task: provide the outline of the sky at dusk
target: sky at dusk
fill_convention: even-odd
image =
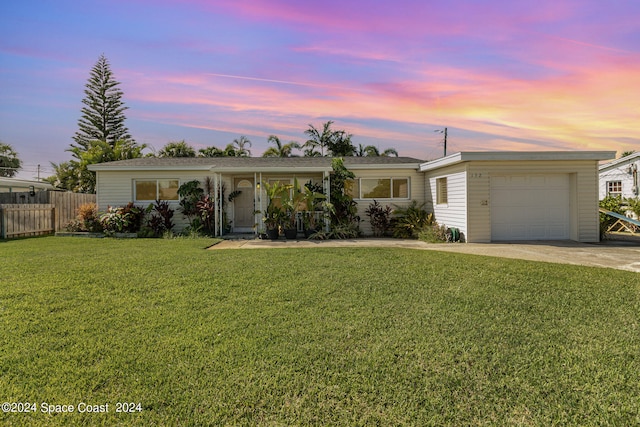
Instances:
[[[0,141],[13,145],[26,167],[19,177],[34,178],[37,163],[41,165],[43,177],[53,173],[49,163],[70,160],[68,148],[75,133],[89,73],[101,54],[106,56],[125,96],[126,124],[135,140],[159,149],[167,142],[185,140],[197,149],[213,145],[222,148],[243,134],[251,140],[253,156],[262,154],[272,133],[284,141],[304,142],[308,123],[319,127],[327,120],[335,121],[334,128],[353,133],[353,143],[396,149],[401,155],[430,160],[442,156],[442,134],[433,131],[448,128],[448,152],[483,150],[617,150],[640,150],[640,2],[636,0],[541,0],[535,1],[501,0],[324,0],[320,2],[293,0],[125,0],[59,0],[53,1],[13,0],[0,3]]]

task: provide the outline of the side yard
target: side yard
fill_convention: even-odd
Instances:
[[[0,324],[0,396],[3,402],[31,403],[36,412],[0,412],[2,425],[309,425],[635,425],[640,422],[640,275],[631,272],[449,253],[382,248],[257,249],[250,251],[205,251],[214,239],[77,239],[48,237],[0,242]],[[118,403],[132,402],[130,413],[116,412]],[[43,413],[43,408],[63,411],[63,405],[74,405],[73,412]],[[80,413],[78,408],[108,409],[108,413]]]

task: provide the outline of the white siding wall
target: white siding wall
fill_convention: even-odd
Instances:
[[[419,204],[425,202],[424,179],[422,173],[416,170],[406,169],[390,169],[386,170],[383,169],[379,170],[352,170],[357,178],[409,178],[410,185],[409,200],[387,199],[375,199],[383,206],[389,205],[393,210],[394,206],[405,207],[413,200],[417,200]],[[374,201],[370,199],[355,199],[358,209],[358,214],[361,219],[360,228],[364,235],[372,235],[373,233],[370,222],[370,218],[364,213],[372,202]]]
[[[193,180],[199,180],[202,184],[207,176],[213,177],[213,174],[202,171],[97,171],[97,198],[98,210],[102,212],[106,211],[109,206],[113,207],[124,206],[130,202],[134,202],[134,180],[145,179],[179,179],[180,184]],[[175,212],[173,217],[173,221],[175,225],[174,231],[179,232],[185,228],[188,224],[188,220],[179,210],[179,204],[177,200],[168,202]],[[232,180],[223,176],[223,181],[226,188],[226,195],[227,197],[233,186]],[[148,206],[148,202],[137,202],[136,204],[140,206],[145,205],[144,207]]]
[[[426,173],[426,180],[428,187],[427,193],[431,195],[430,206],[431,210],[434,214],[435,221],[440,225],[458,228],[465,238],[467,238],[467,208],[468,202],[467,179],[466,164],[458,164],[450,167]],[[448,203],[444,204],[437,204],[436,180],[447,177]]]
[[[597,162],[593,161],[511,161],[507,162],[469,162],[468,171],[469,177],[468,186],[469,200],[468,213],[469,223],[467,238],[468,242],[491,242],[491,210],[490,179],[491,175],[562,173],[570,174],[571,190],[571,239],[583,242],[597,242],[599,238],[598,195],[598,185]]]
[[[622,197],[627,198],[634,198],[638,196],[632,190],[634,186],[633,175],[628,172],[629,166],[635,164],[640,174],[640,160],[636,160],[635,162],[629,162],[622,164],[615,168],[601,172],[599,178],[599,196],[600,200],[604,199],[607,195],[607,181],[622,181]]]

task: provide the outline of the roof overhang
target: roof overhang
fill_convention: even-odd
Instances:
[[[619,166],[628,164],[638,160],[640,160],[640,152],[637,152],[630,155],[599,165],[599,171],[603,171],[611,169]]]
[[[114,166],[107,163],[103,163],[99,164],[90,164],[87,168],[92,171],[132,171],[151,170],[155,171],[159,170],[168,171],[210,171],[212,167],[211,165],[179,165],[169,166],[147,165],[122,165]]]
[[[454,165],[465,162],[478,161],[599,161],[614,158],[616,153],[615,151],[555,151],[525,152],[498,151],[494,152],[460,152],[442,158],[427,162],[421,164],[419,170],[423,172]]]

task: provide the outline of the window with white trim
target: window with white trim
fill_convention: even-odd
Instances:
[[[612,196],[621,196],[622,194],[622,181],[607,181],[607,195]]]
[[[441,178],[436,178],[436,204],[448,204],[448,185],[447,177]]]
[[[143,179],[138,180],[134,180],[134,201],[153,201],[157,200],[174,201],[179,200],[178,193],[179,183],[178,179]]]
[[[410,197],[409,190],[409,178],[358,178],[346,190],[352,194],[354,198],[367,199],[407,199]]]

